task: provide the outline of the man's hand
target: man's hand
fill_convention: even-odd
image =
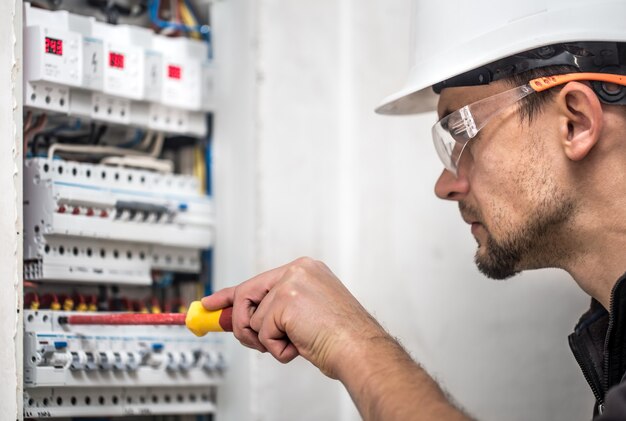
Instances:
[[[300,355],[310,361],[329,377],[338,378],[338,367],[358,349],[374,338],[389,337],[386,333],[359,303],[324,263],[308,258],[300,258],[288,264],[261,274],[235,287],[227,288],[203,299],[202,304],[210,311],[233,305],[232,323],[234,335],[242,344],[263,352],[268,351],[278,360],[285,363]]]
[[[346,387],[365,420],[468,420],[465,415],[449,403],[437,385],[424,370],[419,367],[404,350],[367,312],[324,264],[309,258],[302,258],[257,276],[238,286],[224,289],[201,300],[207,310],[217,310],[232,305],[233,332],[242,344],[263,352],[269,352],[278,360],[286,364],[300,354],[330,377],[339,379]]]

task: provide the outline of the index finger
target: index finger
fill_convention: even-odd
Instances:
[[[212,311],[218,310],[227,307],[233,306],[234,302],[235,290],[238,288],[243,291],[252,293],[246,298],[255,303],[258,304],[268,292],[281,277],[287,265],[283,265],[260,274],[242,283],[238,286],[234,286],[222,289],[212,294],[201,299],[202,304],[207,310]]]

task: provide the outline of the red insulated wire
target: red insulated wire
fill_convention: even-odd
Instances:
[[[24,307],[27,308],[32,308],[34,309],[39,308],[40,304],[40,300],[38,294],[34,292],[30,292],[25,295],[24,300]],[[35,304],[34,306],[32,305]]]
[[[164,308],[164,312],[167,313],[178,313],[182,312],[179,309],[184,306],[184,304],[183,300],[179,297],[175,298],[173,298],[167,301]]]
[[[135,300],[133,303],[133,311],[141,313],[148,313],[148,307],[145,302],[145,300]]]
[[[94,311],[94,312],[98,310],[97,307],[97,297],[94,293],[92,296],[91,294],[90,300],[88,304],[88,311]]]
[[[152,296],[150,300],[151,304],[151,309],[152,313],[159,314],[161,311],[161,304],[156,296]]]
[[[46,293],[40,300],[40,305],[42,309],[54,309],[53,307],[57,306],[61,307],[57,296],[55,293]]]

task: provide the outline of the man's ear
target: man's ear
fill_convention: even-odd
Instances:
[[[601,104],[591,87],[579,82],[569,82],[561,89],[556,100],[561,114],[559,119],[562,144],[567,157],[574,161],[579,161],[585,158],[599,140],[603,125],[603,112]]]

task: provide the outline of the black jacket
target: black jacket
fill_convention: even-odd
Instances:
[[[616,283],[611,293],[610,312],[606,311],[596,300],[592,300],[591,307],[580,319],[574,331],[569,337],[569,344],[580,367],[596,398],[596,405],[594,409],[594,421],[607,421],[626,420],[626,285],[626,273]]]

